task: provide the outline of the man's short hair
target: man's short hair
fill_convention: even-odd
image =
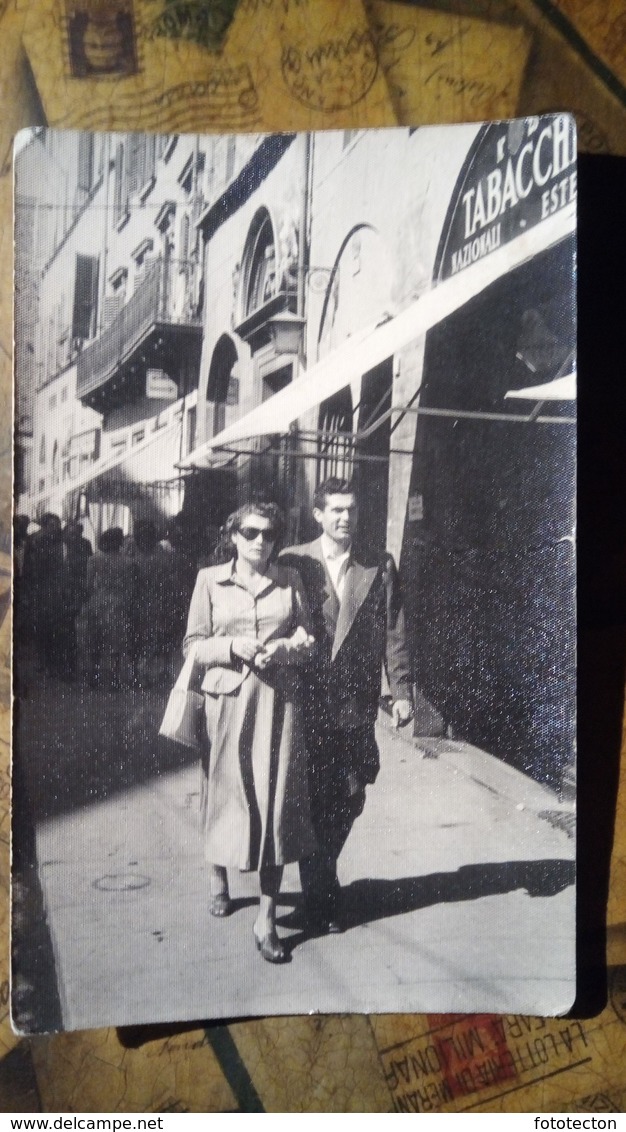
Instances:
[[[330,477],[319,484],[314,493],[313,500],[314,507],[322,512],[325,508],[328,497],[332,495],[356,495],[352,481],[335,477]]]

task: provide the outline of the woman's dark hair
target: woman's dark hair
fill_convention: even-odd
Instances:
[[[235,558],[235,550],[232,537],[245,524],[244,520],[249,516],[255,516],[270,520],[275,537],[269,561],[275,560],[281,548],[284,534],[285,524],[284,515],[276,503],[268,501],[252,501],[243,505],[229,515],[221,529],[219,539],[211,557],[212,564],[223,564]]]
[[[119,527],[113,527],[104,531],[100,536],[98,542],[98,548],[105,553],[116,552],[120,550],[124,541],[124,537],[123,530]]]

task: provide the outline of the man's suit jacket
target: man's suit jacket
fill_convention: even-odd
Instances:
[[[384,662],[393,698],[411,699],[412,678],[405,636],[405,623],[398,574],[392,557],[386,553],[368,561],[359,555],[351,556],[345,576],[342,600],[340,604],[326,566],[320,538],[310,543],[289,548],[282,553],[281,560],[296,569],[300,575],[310,607],[313,630],[317,644],[314,659],[304,670],[307,694],[306,713],[308,730],[314,732],[368,726],[374,727],[380,698],[382,666]]]

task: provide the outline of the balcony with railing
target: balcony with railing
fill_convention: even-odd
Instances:
[[[144,381],[147,368],[156,367],[166,370],[174,380],[199,362],[202,337],[202,314],[189,302],[180,300],[181,286],[191,291],[189,276],[198,267],[160,258],[147,266],[144,276],[129,299],[95,340],[82,351],[77,364],[77,395],[85,403],[102,411],[111,397],[118,403],[124,399],[124,393]]]

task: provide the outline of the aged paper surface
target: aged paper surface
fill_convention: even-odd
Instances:
[[[537,1111],[622,1112],[626,1094],[623,1066],[626,1055],[626,965],[609,969],[610,1000],[602,1013],[593,1019],[546,1019],[509,1015],[390,1015],[268,1019],[237,1023],[228,1027],[247,1076],[247,1102],[252,1096],[258,1111],[385,1112]],[[238,1111],[244,1098],[242,1081],[232,1060],[222,1058],[220,1072],[211,1044],[211,1031],[193,1030],[154,1040],[147,1030],[145,1046],[125,1050],[112,1030],[34,1039],[33,1058],[44,1111]]]
[[[134,53],[116,56],[113,46],[107,56],[103,45],[87,54],[104,61],[100,70],[84,63],[85,54],[68,31],[68,16],[62,0],[46,0],[28,18],[24,42],[48,120],[58,126],[98,129],[237,131],[332,128],[349,125],[357,112],[361,125],[395,124],[395,116],[361,1],[350,0],[339,7],[331,0],[311,0],[305,4],[261,3],[249,0],[238,6],[222,52],[210,52],[202,45],[166,35],[155,0],[134,0],[132,31],[136,41]],[[109,31],[101,29],[101,40],[108,43]]]
[[[84,1033],[37,1039],[33,1044],[33,1060],[44,1111],[93,1111],[104,1110],[138,1112],[225,1112],[237,1110],[237,1103],[203,1031],[191,1030],[147,1042],[136,1049],[123,1048],[114,1030],[97,1030]]]
[[[453,1109],[478,1104],[473,1110],[535,1109],[607,1112],[624,1110],[626,943],[623,927],[626,878],[623,811],[626,800],[622,775],[609,907],[609,956],[612,963],[610,1003],[598,1018],[578,1023],[522,1019],[486,1020],[467,1017],[456,1031],[448,1015],[438,1032],[441,1051],[450,1051],[445,1069],[423,1070],[424,1045],[433,1027],[427,1017],[409,1016],[371,1019],[378,1052],[358,1032],[359,1070],[346,1055],[364,1018],[322,1019],[334,1033],[324,1061],[325,1103],[339,1111],[359,1104],[358,1085],[370,1074],[371,1112],[406,1104],[408,1110],[441,1104],[444,1074],[461,1079],[447,1088],[466,1090],[446,1102]],[[8,881],[8,697],[0,717],[0,880],[4,897],[0,909],[2,960],[0,967],[0,1055],[34,1056],[42,1108],[104,1109],[162,1111],[226,1111],[245,1106],[215,1069],[213,1056],[200,1030],[149,1043],[137,1051],[126,1051],[112,1031],[53,1036],[20,1043],[8,1023],[8,939],[6,905]],[[623,107],[528,0],[506,5],[478,0],[456,6],[463,15],[498,20],[507,12],[514,27],[522,23],[533,38],[533,60],[524,77],[518,112],[524,114],[568,105],[576,108],[583,149],[626,154],[626,115]],[[19,0],[0,6],[0,90],[3,106],[1,199],[3,284],[0,290],[0,390],[4,436],[9,437],[11,306],[10,143],[17,127],[41,122],[19,56],[22,27],[27,18],[33,31],[40,21],[60,47],[63,28],[46,7]],[[292,1074],[294,1061],[316,1065],[320,1019],[301,1018],[238,1024],[230,1028],[267,1111],[291,1104],[307,1073]],[[126,80],[104,80],[86,80],[104,92],[85,104],[85,84],[68,104],[68,58],[35,34],[34,73],[51,125],[88,125],[87,114],[93,115],[93,124],[131,128],[142,123],[135,96],[124,97]],[[558,7],[624,80],[621,0],[606,3],[559,0]],[[247,72],[224,72],[188,100],[204,128],[220,128],[223,97],[229,114],[239,114],[243,129],[264,128],[256,112]],[[155,96],[149,110],[159,128],[177,128],[183,114],[174,104],[154,109],[154,101],[164,93],[162,55],[155,51],[149,62],[143,50],[139,56],[148,70],[142,80]],[[297,1046],[286,1072],[282,1064],[272,1072],[273,1045],[284,1045],[279,1027],[302,1027],[290,1032]],[[201,59],[191,42],[177,46],[173,86]],[[490,1084],[479,1042],[504,1073],[516,1067],[520,1078]],[[1,503],[4,526],[8,530],[10,457],[3,442]],[[193,1089],[192,1073],[207,1078],[203,1095]],[[351,126],[361,126],[362,103],[353,110]],[[293,129],[287,103],[282,127]],[[241,97],[235,113],[230,100],[233,90]],[[160,1072],[167,1062],[166,1088],[161,1087]],[[384,1067],[387,1093],[377,1088]],[[312,1107],[316,1098],[307,1093],[302,1104]],[[538,1084],[529,1083],[535,1073],[546,1078]],[[126,1065],[130,1065],[131,1092],[127,1087]],[[112,1067],[102,1074],[101,1056]],[[54,97],[55,81],[63,89]]]
[[[625,968],[619,967],[610,971],[611,1000],[601,1015],[591,1020],[547,1019],[509,1015],[445,1015],[373,1017],[372,1024],[393,1098],[395,1112],[473,1111],[530,1112],[534,1111],[621,1112],[626,1094],[623,1066],[626,1055],[626,1027],[623,1002]]]
[[[626,85],[626,13],[622,0],[603,0],[599,3],[592,0],[552,0],[555,9],[565,17],[585,42],[610,69],[622,83]]]
[[[377,52],[361,0],[344,0],[339,6],[332,0],[241,0],[226,38],[225,55],[233,59],[247,58],[256,82],[264,129],[284,129],[288,116],[290,129],[349,127],[357,114],[360,126],[395,124],[396,120]]]
[[[492,21],[505,21],[516,27],[523,26],[531,37],[532,49],[525,71],[516,112],[521,115],[538,114],[564,106],[576,115],[579,147],[584,152],[626,154],[626,120],[623,101],[603,79],[593,65],[593,60],[578,53],[573,45],[559,30],[534,0],[507,0],[506,4],[493,0],[451,0],[445,9],[463,17],[480,17]],[[605,9],[606,5],[599,1],[588,6],[595,12]]]
[[[515,116],[531,41],[528,31],[523,28],[477,20],[381,0],[368,0],[367,9],[399,122],[408,125],[472,120]]]

